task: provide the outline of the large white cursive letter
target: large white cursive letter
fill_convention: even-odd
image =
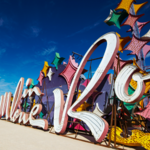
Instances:
[[[14,120],[12,119],[14,114],[17,109],[18,106],[21,99],[22,93],[24,82],[24,78],[21,78],[19,81],[17,86],[15,92],[12,104],[10,116],[11,120]]]
[[[40,114],[38,113],[40,113],[42,109],[42,105],[40,104],[36,104],[32,109],[29,116],[29,120],[31,125],[33,126],[37,126],[43,128],[45,130],[49,129],[48,128],[48,121],[45,119],[36,119],[33,117]]]
[[[121,70],[116,79],[115,84],[115,91],[118,98],[122,101],[130,103],[134,103],[140,100],[140,99],[144,93],[145,89],[145,86],[144,81],[146,80],[150,80],[150,74],[149,74],[145,76],[144,76],[140,73],[134,73],[137,72],[138,68],[137,67],[130,64],[129,64],[127,65]],[[132,77],[137,83],[137,87],[134,93],[131,95],[128,94],[128,87]]]
[[[11,96],[11,92],[7,93],[7,91],[3,97],[3,95],[1,96],[0,109],[0,118],[5,115],[6,120],[8,120],[10,117],[10,108]]]
[[[100,84],[103,79],[110,68],[114,60],[119,47],[119,39],[116,33],[111,32],[111,33],[106,34],[101,37],[96,41],[94,43],[89,49],[84,56],[76,72],[72,82],[71,85],[66,102],[64,107],[63,106],[64,102],[63,98],[63,94],[61,90],[59,89],[54,90],[55,101],[54,120],[54,125],[55,131],[59,133],[63,133],[65,131],[67,123],[68,117],[66,113],[68,112],[68,115],[72,117],[77,118],[85,122],[88,126],[92,132],[94,137],[95,137],[96,141],[100,142],[104,138],[108,131],[108,123],[104,120],[95,114],[90,112],[75,112],[76,109],[89,97]],[[90,82],[76,102],[71,106],[72,101],[76,86],[84,67],[87,61],[90,57],[91,55],[98,46],[105,41],[107,42],[107,45],[105,53],[103,58],[93,77]],[[58,104],[56,101],[59,101]],[[64,109],[64,111],[63,112],[63,107]],[[61,116],[62,113],[62,118]]]

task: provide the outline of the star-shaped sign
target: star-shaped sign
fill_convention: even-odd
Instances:
[[[75,62],[75,59],[71,56],[70,55],[69,61],[66,67],[60,74],[60,75],[64,77],[67,83],[68,87],[68,89],[69,89],[73,78],[76,71],[78,67],[78,63]]]
[[[52,77],[52,76],[54,73],[54,71],[53,73],[51,68],[50,68],[47,75],[50,81],[51,81]]]
[[[128,14],[130,10],[130,8],[132,4],[135,0],[122,0],[119,4],[115,10],[118,10],[123,9],[127,11]]]
[[[120,37],[120,42],[119,51],[122,51],[125,45],[130,41],[131,41],[131,39],[128,35],[127,37]]]
[[[120,45],[118,51],[124,52],[123,51],[123,49],[126,44],[130,41],[131,41],[131,38],[129,36],[125,37],[121,37],[117,32],[118,37],[119,35]]]
[[[133,51],[129,54],[127,55],[135,55],[136,53],[137,57],[140,51],[144,46],[145,45],[150,41],[146,39],[147,40],[141,39],[143,38],[140,39],[133,35],[131,42],[129,44],[124,50],[129,50]]]
[[[85,102],[79,106],[76,110],[77,112],[82,111],[84,111],[90,106],[92,105],[86,102]]]
[[[138,19],[144,15],[144,14],[139,15],[135,15],[129,14],[128,18],[127,19],[121,26],[128,25],[132,27],[133,30],[135,23]]]
[[[142,7],[148,3],[149,2],[145,2],[141,4],[133,4],[135,13],[136,15],[137,13]]]
[[[44,74],[46,78],[47,71],[49,67],[49,66],[47,61],[44,62],[44,67],[43,67],[42,71]]]
[[[146,107],[144,107],[146,108],[141,111],[134,113],[144,117],[145,118],[149,120],[150,120],[150,111],[149,113],[150,105],[150,101]]]
[[[137,20],[137,25],[139,30],[139,34],[140,33],[143,27],[149,23],[150,23],[150,21],[144,22],[138,22]],[[132,30],[130,29],[126,32],[131,32]],[[135,26],[134,25],[133,29],[134,31],[135,30]]]
[[[112,25],[116,25],[120,30],[120,26],[122,22],[128,15],[126,12],[127,11],[117,12],[114,10],[112,11],[110,11],[110,15],[108,16],[104,22],[108,24],[109,26]]]
[[[120,29],[119,17],[122,15],[118,13],[115,13],[117,12],[113,10],[111,16],[111,17],[106,23],[109,25],[115,25]]]
[[[59,53],[55,53],[55,57],[52,63],[54,66],[55,64],[55,66],[58,71],[58,65],[60,65],[65,58],[61,57],[60,57]]]
[[[38,79],[36,79],[40,82],[40,86],[42,86],[42,83],[44,76],[41,70],[40,73],[40,74]]]

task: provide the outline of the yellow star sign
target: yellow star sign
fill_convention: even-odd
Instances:
[[[115,10],[123,9],[126,10],[129,15],[130,8],[132,4],[135,0],[122,0]]]
[[[47,61],[44,62],[44,67],[43,67],[42,71],[44,74],[46,78],[47,71],[49,67],[49,66]]]

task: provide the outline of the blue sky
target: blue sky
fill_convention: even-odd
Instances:
[[[1,0],[0,3],[0,63],[1,61],[0,70],[0,96],[6,92],[10,92],[14,93],[15,89],[20,77],[24,77],[26,82],[27,78],[32,78],[36,84],[40,71],[43,67],[44,61],[48,61],[50,66],[55,56],[55,52],[60,53],[60,56],[66,58],[65,60],[67,63],[69,56],[74,51],[83,55],[84,55],[93,42],[105,33],[113,31],[117,32],[123,37],[127,36],[131,36],[131,33],[126,33],[130,26],[124,26],[120,29],[114,26],[109,26],[104,23],[105,18],[109,15],[110,9],[115,9],[117,5],[121,0],[106,0],[102,1],[98,0],[38,0]],[[142,22],[149,21],[150,3],[140,9],[139,14],[145,13],[145,16],[144,16],[138,20]],[[105,43],[99,47],[97,49],[91,57],[92,58],[102,57],[105,49]],[[92,63],[92,71],[94,72],[100,61],[99,60]],[[150,23],[142,29],[141,35],[145,34],[149,29]],[[128,59],[132,57],[125,55],[130,52],[125,52],[122,57],[124,59]],[[146,1],[141,0],[137,0],[137,3],[141,3]],[[146,64],[149,65],[148,58],[146,60]],[[88,63],[86,67],[88,70]]]

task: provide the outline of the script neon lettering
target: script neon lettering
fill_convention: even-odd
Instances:
[[[143,95],[145,90],[145,85],[144,81],[149,80],[150,80],[150,74],[144,76],[140,73],[136,71],[138,71],[138,68],[137,67],[130,64],[129,64],[125,66],[124,67],[120,72],[117,77],[115,83],[115,92],[117,96],[121,101],[129,103],[133,103],[138,102]],[[128,87],[130,82],[132,78],[137,82],[137,87],[134,93],[131,95],[128,94]]]
[[[37,115],[41,112],[42,108],[42,105],[40,104],[36,104],[32,109],[30,113],[31,114],[28,114],[24,112],[21,111],[21,109],[17,109],[20,104],[21,96],[22,98],[22,93],[24,82],[24,78],[21,78],[19,81],[15,91],[14,98],[12,104],[11,111],[10,111],[11,93],[7,93],[7,91],[3,97],[3,95],[1,96],[0,109],[0,118],[5,115],[5,117],[8,121],[9,117],[12,122],[17,122],[25,124],[29,124],[33,126],[37,126],[43,128],[45,130],[49,129],[48,128],[48,121],[44,119],[36,119],[33,117]],[[32,96],[32,94],[43,95],[38,87],[34,87],[34,89],[25,90],[23,96],[27,97],[28,96]],[[26,84],[28,85],[31,84],[31,79],[28,79]]]
[[[10,119],[10,107],[11,97],[11,93],[9,92],[8,94],[7,91],[3,97],[3,95],[1,96],[0,109],[0,118],[5,115],[6,117],[5,116],[6,120]]]
[[[19,81],[17,86],[15,92],[12,104],[10,116],[11,120],[12,120],[14,114],[17,109],[18,106],[20,102],[23,88],[24,82],[24,78],[21,78]]]
[[[108,131],[108,123],[100,117],[93,113],[89,112],[75,112],[76,109],[90,96],[99,85],[101,83],[107,72],[111,66],[118,50],[119,46],[119,41],[118,36],[114,33],[108,33],[99,38],[89,49],[84,56],[75,74],[69,90],[67,99],[64,107],[64,104],[63,93],[60,89],[56,89],[52,92],[54,92],[55,100],[54,121],[54,127],[56,132],[59,133],[63,133],[66,129],[68,117],[68,115],[74,118],[75,118],[79,119],[83,121],[87,124],[96,140],[97,141],[99,142],[103,140]],[[107,42],[107,45],[105,53],[103,58],[93,77],[88,85],[76,102],[71,106],[72,101],[76,86],[80,76],[87,61],[91,55],[98,46],[105,41]]]

